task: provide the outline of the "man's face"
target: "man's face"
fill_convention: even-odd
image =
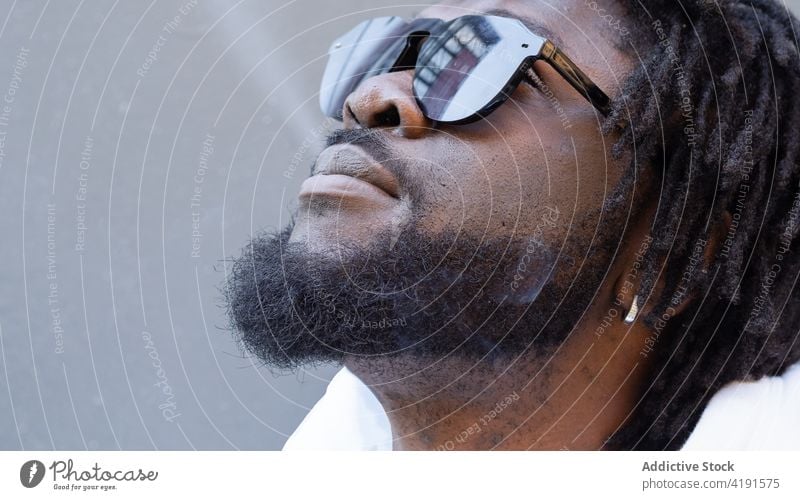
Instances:
[[[342,242],[368,247],[376,234],[395,232],[412,224],[431,236],[462,231],[476,237],[520,237],[536,231],[541,215],[556,206],[562,214],[556,227],[549,227],[544,238],[558,249],[570,233],[588,229],[590,235],[607,192],[616,184],[621,168],[608,158],[609,138],[600,134],[598,112],[548,64],[538,61],[534,68],[547,89],[537,89],[523,81],[512,97],[489,117],[468,125],[435,125],[423,116],[412,95],[412,71],[390,73],[367,80],[346,100],[345,129],[369,128],[384,138],[388,151],[375,154],[388,167],[375,174],[394,196],[353,181],[329,176],[314,176],[304,183],[292,239],[323,251],[332,249]],[[503,11],[499,15],[513,16],[543,26],[560,47],[602,88],[613,96],[617,80],[628,62],[613,43],[613,33],[597,14],[580,2],[474,1],[432,6],[417,15],[448,20],[466,14]],[[359,163],[358,168],[369,169],[369,161],[350,145],[338,145],[324,151],[317,163],[317,171],[335,170],[340,164]],[[584,219],[591,213],[595,220]]]
[[[409,349],[419,354],[478,353],[464,347],[467,340],[485,352],[503,340],[511,353],[530,346],[545,325],[558,332],[543,335],[544,341],[556,341],[573,328],[576,316],[563,309],[585,307],[585,300],[573,296],[576,277],[583,298],[591,296],[608,264],[616,232],[602,212],[604,202],[619,180],[627,159],[612,160],[609,152],[614,138],[600,134],[600,114],[549,65],[540,61],[533,66],[542,83],[539,89],[523,81],[505,104],[486,118],[467,125],[436,125],[424,117],[412,94],[412,71],[395,72],[367,79],[346,99],[343,131],[333,134],[300,192],[295,223],[279,235],[261,235],[236,263],[227,289],[232,319],[248,347],[269,362],[288,366],[306,361],[337,360],[347,356],[392,354]],[[448,20],[466,14],[485,13],[515,17],[542,27],[558,46],[613,99],[631,61],[619,51],[607,22],[582,2],[525,2],[472,1],[429,7],[418,15]],[[571,324],[551,320],[558,310]]]

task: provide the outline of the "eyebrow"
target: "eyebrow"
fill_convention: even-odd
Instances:
[[[517,19],[522,22],[525,26],[535,34],[542,36],[550,40],[559,47],[563,47],[563,43],[561,39],[546,26],[538,20],[521,16],[506,9],[499,8],[489,10],[483,13],[487,15],[505,17]]]

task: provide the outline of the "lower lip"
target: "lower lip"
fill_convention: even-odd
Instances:
[[[328,174],[326,175],[317,175],[310,177],[303,182],[298,196],[301,200],[308,201],[316,198],[337,199],[350,198],[374,200],[384,203],[395,199],[384,191],[371,183],[350,176],[338,174]]]

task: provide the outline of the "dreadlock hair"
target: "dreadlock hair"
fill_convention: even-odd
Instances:
[[[684,444],[711,396],[728,382],[778,375],[800,358],[800,295],[797,284],[800,273],[800,160],[800,64],[796,35],[797,19],[775,0],[627,0],[630,25],[638,27],[624,43],[643,61],[623,83],[621,96],[605,124],[606,131],[621,129],[622,137],[612,146],[615,156],[631,150],[634,154],[620,191],[638,189],[633,180],[648,171],[659,179],[647,194],[658,197],[652,243],[642,265],[640,297],[656,304],[645,320],[653,333],[648,342],[653,369],[640,401],[625,423],[605,444],[611,449],[678,449]],[[664,289],[655,289],[660,280]]]

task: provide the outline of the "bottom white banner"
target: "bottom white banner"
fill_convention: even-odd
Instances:
[[[613,494],[626,498],[750,498],[767,499],[800,498],[800,452],[725,452],[703,453],[593,452],[265,452],[91,452],[12,451],[0,453],[0,497],[12,499],[41,498],[183,498],[187,495],[243,495],[264,498],[402,498],[414,497],[426,499],[438,497],[499,498],[510,494],[517,498],[540,498],[544,495],[609,497]]]

